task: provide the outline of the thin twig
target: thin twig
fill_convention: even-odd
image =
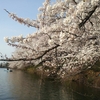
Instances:
[[[4,10],[9,14],[11,13],[5,9]]]

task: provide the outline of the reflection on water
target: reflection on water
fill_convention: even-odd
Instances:
[[[70,88],[66,88],[59,83],[58,82],[50,81],[46,81],[48,80],[43,81],[38,78],[35,76],[30,75],[26,73],[19,71],[8,72],[4,69],[0,69],[0,100],[100,100],[99,94],[100,92],[100,90],[94,89],[88,87],[88,88],[83,86],[71,85],[71,87]],[[71,88],[73,89],[70,89]]]

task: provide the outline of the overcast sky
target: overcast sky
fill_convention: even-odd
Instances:
[[[25,36],[30,33],[32,33],[36,30],[35,29],[30,27],[28,29],[28,27],[23,25],[22,23],[22,25],[19,23],[11,19],[8,15],[4,10],[5,9],[9,10],[8,11],[16,14],[20,17],[25,18],[36,19],[38,12],[39,14],[38,9],[39,7],[43,5],[41,4],[45,1],[43,0],[0,0],[0,51],[3,55],[7,54],[9,56],[12,54],[10,53],[14,51],[14,48],[7,45],[4,40],[3,38],[5,37],[18,36],[18,35],[23,34],[23,36]]]

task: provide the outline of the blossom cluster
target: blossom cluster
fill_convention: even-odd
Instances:
[[[48,33],[52,31],[57,31],[62,32],[63,30],[73,33],[78,33],[78,25],[82,20],[77,17],[78,16],[82,15],[82,19],[84,19],[86,16],[88,14],[84,12],[94,4],[98,5],[99,4],[99,0],[88,0],[84,2],[83,1],[83,0],[77,2],[77,6],[73,0],[67,0],[61,1],[63,0],[58,1],[55,3],[51,5],[50,2],[50,0],[45,0],[44,4],[43,2],[43,7],[39,8],[39,12],[40,10],[41,12],[39,15],[37,20],[33,20],[20,18],[15,15],[16,14],[10,13],[9,14],[12,19],[14,19],[19,22],[22,23],[26,24],[26,25],[34,27],[39,28],[38,33]],[[4,38],[6,42],[21,42],[25,43],[27,42],[31,42],[32,38],[31,34],[30,36],[29,36],[25,38],[24,38],[21,36],[9,38]],[[50,22],[52,21],[54,20],[54,22]],[[51,26],[49,25],[50,23],[51,25]]]
[[[17,21],[22,24],[27,25],[29,28],[29,26],[37,28],[39,28],[38,22],[35,20],[30,20],[29,18],[23,19],[25,18],[19,18],[16,14],[10,13],[9,16],[16,21]]]
[[[50,0],[45,0],[44,4],[43,2],[43,7],[39,8],[39,12],[40,10],[41,12],[39,15],[37,20],[33,20],[20,18],[15,15],[16,14],[10,13],[9,12],[10,17],[21,23],[27,24],[29,26],[35,27],[40,29],[36,32],[40,34],[43,33],[47,33],[45,34],[52,32],[58,32],[60,36],[59,41],[61,42],[59,42],[61,45],[64,38],[61,37],[64,37],[65,33],[66,32],[66,34],[70,34],[71,32],[70,38],[72,38],[72,34],[74,34],[79,33],[78,24],[83,21],[81,20],[83,19],[87,16],[88,10],[89,8],[89,11],[91,7],[99,4],[100,3],[99,0],[86,0],[85,2],[82,0],[79,1],[75,0],[75,2],[72,0],[59,0],[55,3],[54,4],[50,4]],[[27,37],[23,38],[23,36],[21,35],[17,37],[5,38],[4,39],[7,43],[12,42],[12,43],[19,42],[24,43],[31,42],[34,37],[34,35],[32,34],[28,34]],[[49,44],[52,43],[53,43],[53,41],[55,40],[51,39],[49,40]],[[85,12],[86,10],[87,12],[87,13]],[[81,18],[78,17],[81,16]],[[63,32],[64,30],[65,32]]]
[[[37,28],[37,30],[35,33],[29,34],[25,37],[22,35],[10,38],[6,37],[3,39],[10,45],[19,48],[21,48],[21,51],[18,51],[19,53],[23,51],[24,57],[26,52],[30,58],[31,57],[33,56],[37,58],[41,57],[43,60],[47,60],[47,56],[49,59],[50,57],[54,60],[50,61],[46,61],[47,63],[44,62],[44,66],[49,64],[49,68],[51,66],[55,67],[58,66],[62,66],[62,68],[58,74],[64,69],[67,71],[69,68],[69,70],[77,68],[74,66],[80,67],[80,68],[86,64],[92,62],[95,56],[97,57],[98,52],[100,51],[99,47],[100,39],[99,30],[100,32],[100,7],[97,5],[100,5],[100,0],[84,0],[86,1],[80,0],[57,0],[54,4],[50,3],[50,0],[45,0],[42,7],[39,8],[40,13],[37,17],[37,20],[33,20],[20,18],[18,17],[14,14],[9,13],[11,17],[12,18],[17,21],[26,25],[31,26]],[[33,61],[34,64],[39,63],[41,63],[40,59],[36,61]],[[54,50],[50,49],[56,46],[57,45],[60,47],[54,48]],[[80,23],[83,23],[82,27],[79,27]],[[94,11],[95,7],[99,8]],[[27,49],[26,51],[24,50]],[[51,50],[50,52],[48,51]],[[56,62],[58,61],[59,63]]]
[[[15,36],[14,38],[14,36],[10,38],[8,37],[4,37],[5,42],[8,43],[17,43],[15,42],[24,43],[31,42],[32,40],[32,38],[34,38],[36,34],[37,33],[32,33],[34,34],[29,34],[25,37],[24,38],[22,34],[18,36]]]

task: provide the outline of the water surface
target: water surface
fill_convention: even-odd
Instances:
[[[24,72],[16,70],[13,70],[13,72],[9,72],[5,69],[1,68],[0,71],[0,100],[100,100],[100,89],[96,89],[88,87],[87,87],[80,85],[76,85],[76,84],[69,86],[71,87],[66,87],[62,86],[59,82],[56,82],[48,80],[42,80],[36,76],[30,75]]]

